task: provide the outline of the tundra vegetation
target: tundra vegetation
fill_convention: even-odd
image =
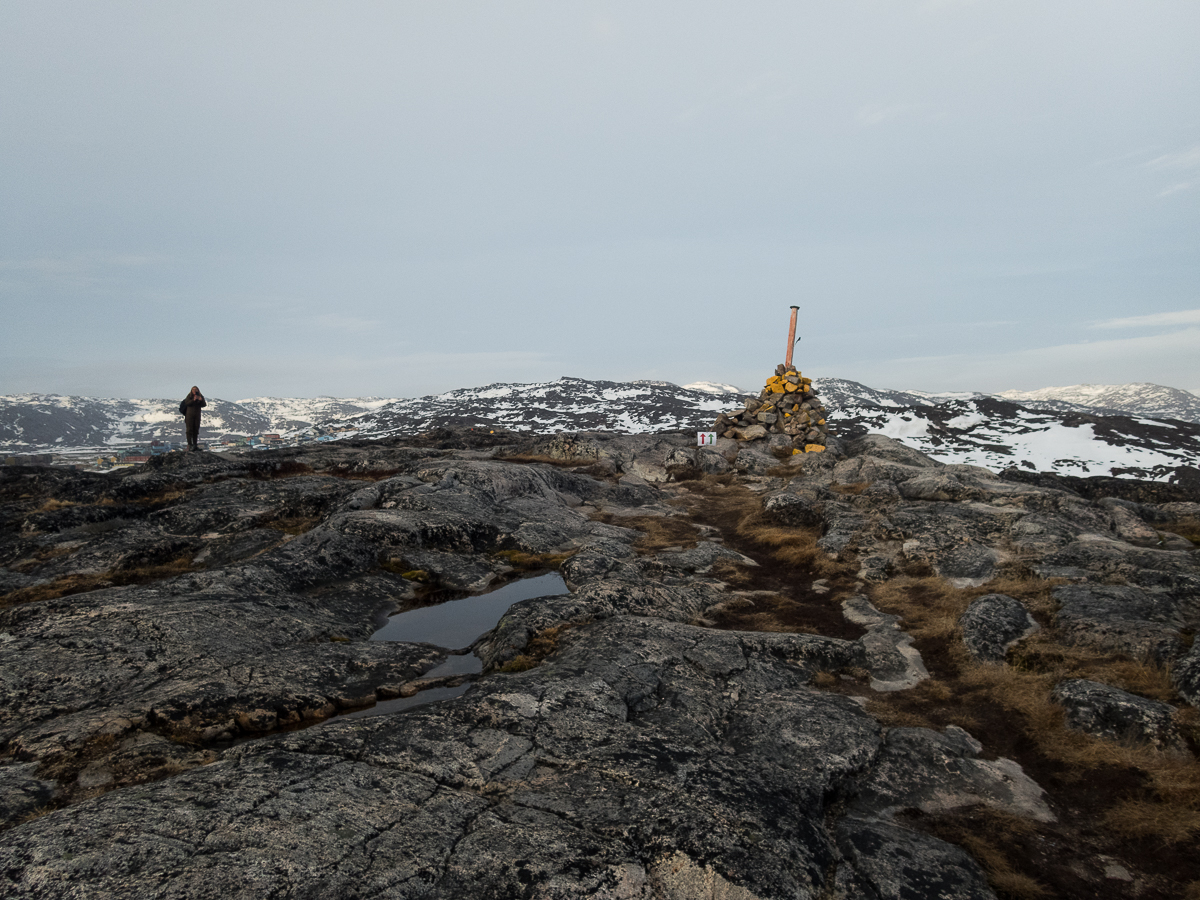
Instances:
[[[1082,483],[944,464],[880,435],[828,441],[825,453],[794,454],[790,436],[696,448],[691,435],[580,434],[543,438],[445,428],[418,438],[233,455],[171,454],[114,477],[35,466],[0,467],[0,820],[0,882],[5,896],[349,897],[874,898],[1200,897],[1200,649],[1191,641],[1200,615],[1200,562],[1193,544],[1200,505],[1185,487],[1114,479]],[[547,570],[560,571],[571,593],[520,601],[471,645],[482,672],[437,674],[458,647],[369,640],[382,614],[433,605]],[[464,695],[369,718],[346,714],[468,682]]]

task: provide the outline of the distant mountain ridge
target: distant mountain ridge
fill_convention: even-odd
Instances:
[[[1077,408],[1109,411],[1118,414],[1131,415],[1154,419],[1173,419],[1200,423],[1200,396],[1180,389],[1149,383],[1133,383],[1122,385],[1098,385],[1086,384],[1063,387],[1052,387],[1031,391],[1004,391],[995,396],[1033,408],[1059,409],[1064,404]]]
[[[1011,466],[1073,474],[1107,474],[1111,472],[1165,479],[1178,467],[1200,465],[1200,409],[1192,422],[1177,414],[1192,412],[1186,392],[1154,385],[1127,385],[1115,390],[1048,389],[1027,402],[979,393],[944,394],[881,390],[842,378],[816,378],[835,438],[874,431],[898,438],[944,461],[977,464],[999,469]],[[411,399],[361,398],[253,398],[235,402],[210,398],[201,438],[210,441],[223,434],[279,433],[289,440],[407,436],[447,425],[540,432],[601,430],[631,432],[710,429],[717,414],[740,406],[747,396],[731,385],[701,381],[685,387],[662,381],[616,382],[567,377],[529,385],[499,383]],[[181,440],[182,421],[176,400],[118,400],[28,394],[0,398],[0,449],[9,453],[33,453],[77,447],[115,448],[147,443],[153,439]],[[1086,405],[1062,397],[1124,405],[1126,410]],[[1176,414],[1166,421],[1155,421],[1146,409],[1165,409]]]

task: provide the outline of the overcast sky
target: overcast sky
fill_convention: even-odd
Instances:
[[[51,392],[97,396],[180,397],[195,382],[210,396],[414,396],[496,381],[531,382],[567,375],[608,379],[714,380],[755,387],[783,357],[790,304],[802,307],[797,361],[807,375],[847,377],[879,388],[994,391],[1083,383],[1153,382],[1200,391],[1200,4],[1190,0],[827,0],[823,2],[657,2],[53,3],[6,0],[0,6],[0,393]]]

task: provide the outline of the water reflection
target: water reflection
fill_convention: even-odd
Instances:
[[[410,610],[391,616],[385,625],[371,636],[372,641],[392,641],[423,642],[450,649],[466,648],[483,634],[495,627],[505,612],[515,603],[531,598],[567,594],[568,590],[561,576],[556,572],[512,582],[488,593],[447,601],[438,605]]]
[[[344,714],[339,718],[364,718],[395,713],[460,696],[472,685],[471,681],[455,687],[428,688],[410,697],[405,697],[379,702],[374,706]]]

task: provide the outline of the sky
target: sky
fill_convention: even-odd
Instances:
[[[195,383],[210,397],[417,396],[475,385],[572,377],[759,385],[785,356],[790,305],[800,306],[796,361],[806,375],[848,378],[878,388],[995,391],[1087,383],[1153,382],[1200,392],[1200,5],[1190,0],[880,0],[708,2],[253,2],[60,4],[7,0],[0,4],[0,394],[37,392],[116,397],[181,397]]]

